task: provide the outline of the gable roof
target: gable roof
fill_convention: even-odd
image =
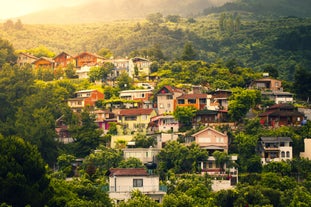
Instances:
[[[72,57],[71,55],[65,52],[62,52],[60,53],[52,59],[54,59],[54,60],[58,57],[64,54],[64,55]]]
[[[206,131],[210,130],[223,136],[227,136],[227,135],[210,127],[208,127],[192,135],[194,137],[195,137],[201,134]]]
[[[22,52],[17,55],[22,55],[33,59],[37,59],[39,58],[31,54],[27,53],[24,53]]]
[[[147,169],[141,168],[112,168],[108,171],[107,175],[112,176],[148,176],[148,174],[146,170]]]
[[[183,93],[183,90],[175,87],[174,86],[166,85],[164,86],[158,90],[157,94],[162,94],[162,90],[166,89],[167,91],[173,94],[173,93],[178,92]]]
[[[133,109],[126,109],[120,110],[119,115],[123,116],[138,115],[136,116],[141,115],[150,115],[154,109],[146,108],[148,109],[144,108],[135,108]]]

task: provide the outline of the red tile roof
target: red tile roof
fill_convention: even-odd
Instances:
[[[206,94],[184,94],[176,98],[179,99],[196,99],[203,98],[207,98],[208,95]]]
[[[136,108],[132,109],[126,109],[120,110],[119,115],[123,116],[136,115],[150,115],[154,109],[151,109],[147,108],[149,109],[141,108]]]
[[[147,176],[148,174],[146,170],[147,169],[141,168],[112,168],[110,169],[109,170],[108,175],[111,176]]]

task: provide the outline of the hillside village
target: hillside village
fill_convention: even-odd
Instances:
[[[165,186],[159,184],[159,178],[153,174],[159,164],[158,155],[167,143],[174,141],[181,142],[187,147],[194,143],[209,154],[205,160],[196,160],[198,171],[195,173],[207,174],[212,177],[212,190],[217,191],[231,189],[239,183],[239,167],[236,163],[240,154],[231,154],[229,149],[233,143],[227,132],[240,130],[240,121],[232,121],[228,113],[232,94],[232,90],[219,88],[211,91],[207,86],[195,85],[189,85],[184,88],[179,88],[172,85],[164,85],[160,87],[156,85],[158,78],[150,69],[152,62],[145,58],[140,57],[117,59],[108,59],[92,53],[84,52],[74,56],[63,52],[52,58],[43,57],[39,58],[27,53],[19,53],[17,63],[20,67],[30,63],[33,68],[46,68],[54,70],[67,67],[69,63],[73,65],[77,79],[90,79],[90,71],[94,68],[99,68],[108,63],[114,65],[104,79],[94,80],[98,86],[104,84],[115,88],[116,78],[123,74],[127,74],[134,82],[134,89],[121,90],[118,97],[112,99],[99,90],[86,88],[75,92],[75,96],[66,100],[69,107],[75,113],[80,113],[86,110],[94,117],[94,121],[103,132],[102,136],[112,134],[109,141],[105,143],[106,147],[121,149],[125,159],[138,158],[148,169],[118,168],[112,168],[108,171],[109,179],[109,197],[118,202],[130,199],[131,190],[126,187],[133,185],[133,189],[138,189],[155,200],[161,203],[166,192]],[[272,103],[270,107],[262,108],[260,113],[254,114],[250,109],[246,116],[258,119],[261,126],[267,129],[274,129],[284,126],[300,127],[305,125],[310,118],[310,110],[304,107],[298,108],[294,105],[294,94],[283,90],[282,81],[270,77],[268,73],[264,73],[261,78],[252,80],[247,88],[260,91],[261,96]],[[292,137],[259,137],[256,153],[260,156],[260,161],[263,166],[269,163],[285,161],[293,159]],[[57,141],[66,144],[72,143],[76,140],[71,136],[69,127],[61,116],[56,122]],[[143,146],[134,139],[138,136],[150,137],[155,141],[149,146]],[[305,139],[305,152],[301,152],[301,157],[311,159],[311,143],[309,139]],[[192,116],[178,119],[178,111],[182,108],[192,109]],[[227,156],[227,160],[221,163],[218,152],[220,152]],[[112,127],[115,132],[111,134]],[[100,153],[100,149],[94,152]]]

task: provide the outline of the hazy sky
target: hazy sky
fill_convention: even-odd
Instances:
[[[85,2],[89,1],[90,0],[0,0],[0,19],[6,19],[20,16],[37,11],[44,9],[49,8],[64,6],[70,6],[79,4]]]

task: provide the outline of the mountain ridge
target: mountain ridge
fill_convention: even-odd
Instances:
[[[216,7],[234,0],[167,0],[148,1],[140,0],[133,0],[129,1],[125,0],[116,0],[110,1],[106,0],[104,1],[94,0],[78,6],[54,8],[25,15],[14,19],[20,19],[23,23],[30,24],[66,24],[87,23],[111,21],[117,20],[145,18],[148,14],[160,12],[164,15],[175,14],[173,15],[188,16],[193,16],[202,13],[205,8]]]

